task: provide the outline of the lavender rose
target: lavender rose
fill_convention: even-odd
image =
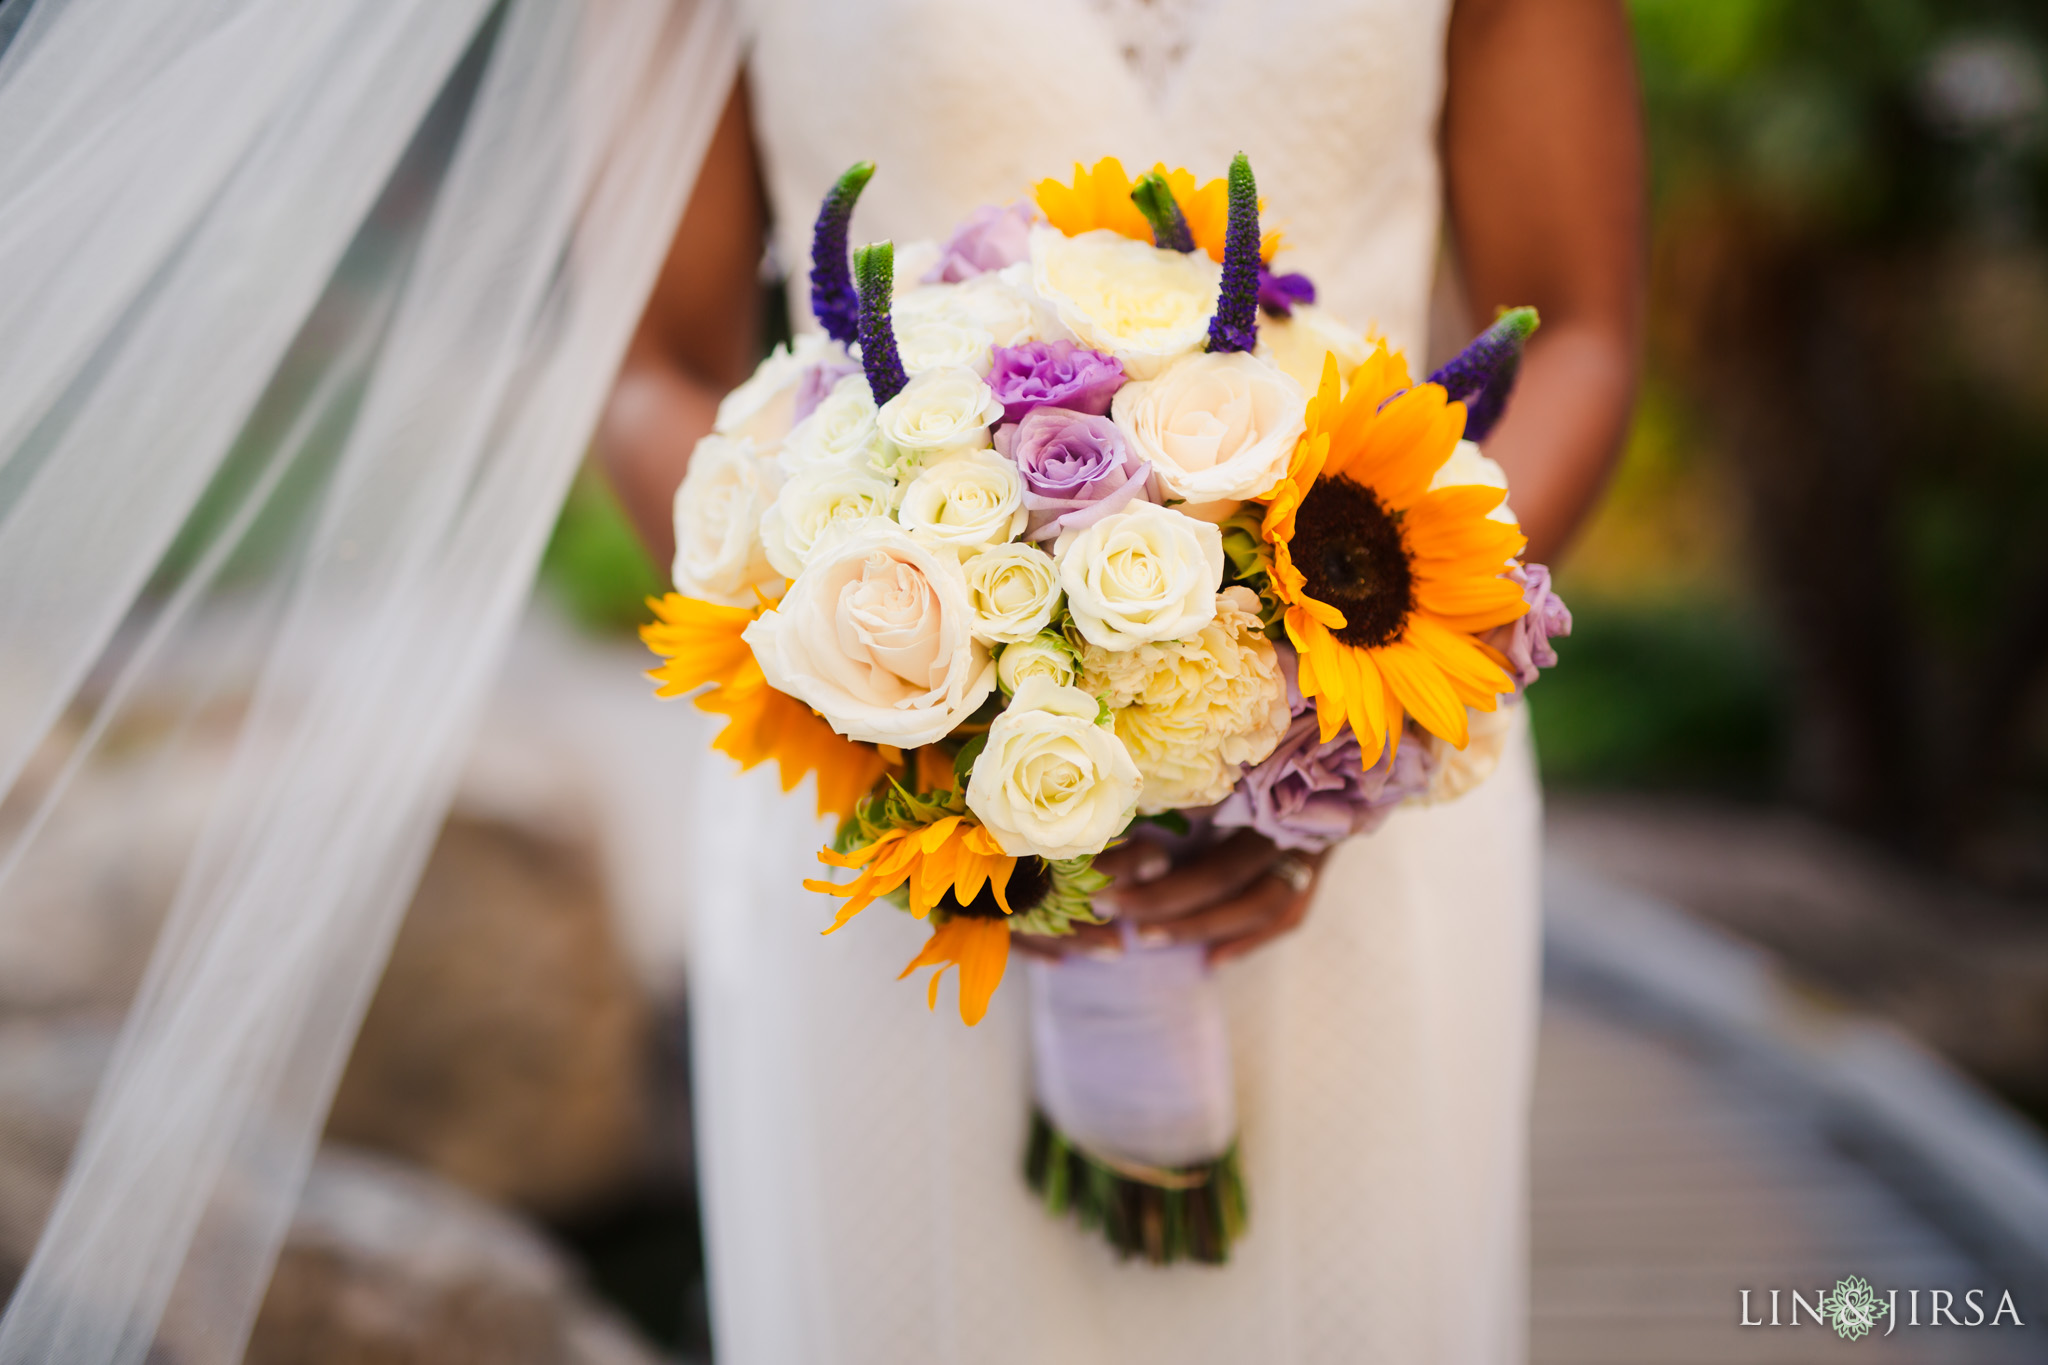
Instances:
[[[1063,341],[1034,341],[1011,347],[995,347],[988,383],[1005,407],[1004,421],[1019,422],[1031,409],[1050,406],[1098,416],[1108,413],[1112,397],[1125,380],[1122,364],[1113,357]]]
[[[1376,763],[1365,768],[1357,738],[1348,727],[1327,743],[1321,742],[1318,717],[1298,691],[1294,650],[1283,644],[1277,647],[1295,717],[1278,745],[1266,759],[1246,772],[1230,795],[1215,808],[1214,823],[1219,828],[1250,827],[1283,848],[1318,852],[1345,838],[1377,828],[1396,805],[1427,790],[1432,766],[1429,748],[1415,736],[1406,736],[1396,752],[1384,750]]]
[[[922,284],[956,283],[1030,259],[1029,235],[1036,218],[1033,206],[1025,200],[1005,206],[986,205],[972,212],[943,246],[938,264],[923,275]]]
[[[793,396],[792,424],[801,422],[813,413],[842,378],[863,372],[860,363],[847,357],[839,348],[834,347],[835,354],[828,354],[811,363],[799,377]]]
[[[1572,633],[1571,612],[1554,592],[1549,571],[1543,564],[1531,563],[1509,571],[1508,576],[1522,584],[1529,611],[1506,627],[1507,638],[1500,646],[1507,657],[1518,687],[1525,687],[1537,678],[1541,669],[1554,666],[1559,659],[1549,640]]]
[[[1122,431],[1106,417],[1055,407],[1039,407],[1027,412],[1020,423],[1001,425],[995,435],[996,449],[1015,463],[1024,482],[1023,501],[1029,515],[1026,538],[1038,541],[1054,539],[1064,531],[1082,529],[1138,500],[1154,501],[1150,465],[1133,453]]]

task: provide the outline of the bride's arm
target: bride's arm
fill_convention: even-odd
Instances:
[[[1543,322],[1528,350],[1513,400],[1486,448],[1508,471],[1514,508],[1530,541],[1529,558],[1546,563],[1559,554],[1592,504],[1621,446],[1636,380],[1642,326],[1645,236],[1642,133],[1629,29],[1621,0],[1456,0],[1449,31],[1444,150],[1451,222],[1470,299],[1485,324],[1498,306],[1535,304]]]
[[[758,273],[765,217],[743,81],[737,83],[712,139],[690,201],[600,423],[596,446],[602,465],[645,544],[664,568],[673,554],[672,500],[696,441],[711,429],[719,396],[746,378],[757,357],[760,297]]]

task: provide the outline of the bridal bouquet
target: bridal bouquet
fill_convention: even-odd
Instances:
[[[677,494],[674,587],[644,631],[662,688],[728,720],[715,745],[745,766],[774,759],[786,790],[813,775],[819,809],[842,820],[821,862],[850,876],[805,884],[842,902],[828,934],[880,898],[931,924],[931,938],[902,973],[958,966],[961,1019],[978,1023],[1006,971],[1012,933],[1060,936],[1096,922],[1094,856],[1121,839],[1150,834],[1184,849],[1217,831],[1250,826],[1286,849],[1313,852],[1375,827],[1399,804],[1449,799],[1484,777],[1503,740],[1500,705],[1533,679],[1570,621],[1505,506],[1505,476],[1475,445],[1502,411],[1535,312],[1510,310],[1446,367],[1417,384],[1402,356],[1317,308],[1308,278],[1272,270],[1278,234],[1261,234],[1254,176],[1241,155],[1223,181],[1158,168],[1133,183],[1113,158],[1038,187],[1035,201],[978,210],[943,244],[848,246],[849,219],[873,166],[855,165],[827,194],[814,231],[810,306],[821,328],[776,351],[724,401]],[[1220,1261],[1245,1220],[1226,1041],[1214,986],[1199,948],[1140,949],[1119,958],[1033,965],[1032,1006],[1039,1110],[1027,1173],[1052,1209],[1075,1209],[1127,1253]]]

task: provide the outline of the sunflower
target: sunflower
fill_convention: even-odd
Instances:
[[[678,696],[712,684],[694,700],[699,709],[728,718],[713,747],[734,757],[745,771],[770,758],[777,762],[784,791],[793,790],[809,772],[817,774],[817,806],[820,814],[849,815],[892,765],[879,747],[845,739],[804,703],[770,687],[741,633],[759,614],[760,608],[727,607],[671,593],[648,601],[658,620],[641,626],[641,639],[666,662],[647,674],[658,682],[657,696]]]
[[[1284,607],[1284,626],[1299,655],[1299,689],[1316,703],[1323,739],[1330,739],[1349,721],[1369,766],[1402,729],[1404,715],[1461,749],[1468,740],[1467,707],[1489,711],[1513,685],[1500,654],[1474,637],[1527,611],[1520,586],[1502,574],[1526,543],[1517,526],[1489,518],[1506,493],[1484,485],[1453,485],[1432,491],[1429,485],[1462,436],[1466,411],[1437,384],[1413,385],[1403,358],[1381,344],[1345,387],[1330,356],[1287,475],[1270,494],[1261,530],[1272,551],[1271,589]]]
[[[1103,157],[1091,170],[1076,163],[1071,186],[1054,179],[1041,180],[1035,188],[1035,198],[1051,224],[1067,236],[1104,228],[1146,243],[1155,241],[1152,228],[1131,197],[1134,184],[1116,157]],[[1186,169],[1169,169],[1161,162],[1153,168],[1166,182],[1197,246],[1219,262],[1223,259],[1228,219],[1228,185],[1223,177],[1198,185],[1194,174]],[[1261,242],[1261,257],[1269,262],[1282,243],[1278,230],[1266,233]]]
[[[805,888],[846,899],[826,934],[837,930],[873,901],[907,886],[909,913],[922,920],[950,894],[959,905],[970,905],[987,892],[1005,917],[1011,912],[1006,890],[1018,859],[1003,852],[991,833],[964,815],[949,815],[924,826],[884,830],[873,842],[848,852],[824,848],[817,857],[828,866],[858,870],[859,875],[847,884],[807,879]]]

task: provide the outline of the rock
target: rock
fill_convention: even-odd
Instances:
[[[459,812],[445,825],[358,1038],[334,1104],[328,1131],[336,1138],[404,1156],[483,1196],[555,1216],[601,1201],[647,1170],[661,1145],[652,1129],[654,1065],[651,1010],[619,947],[605,893],[587,844],[561,841],[533,827],[474,819]]]
[[[584,1291],[565,1259],[529,1224],[422,1170],[391,1159],[328,1144],[316,1157],[250,1340],[246,1365],[658,1365],[660,1357]],[[31,1020],[0,1026],[0,1284],[12,1286],[55,1197],[69,1150],[112,1042],[111,1030],[99,1023]],[[181,1360],[180,1339],[193,1330],[174,1305],[163,1324],[156,1357],[169,1364]]]

